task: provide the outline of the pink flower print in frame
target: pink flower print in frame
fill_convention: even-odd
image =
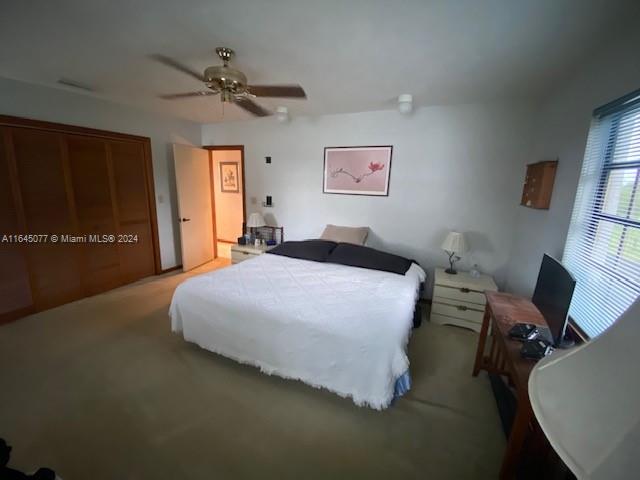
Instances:
[[[392,152],[392,146],[374,146],[370,147],[325,147],[324,166],[324,174],[323,193],[387,196],[388,192]]]

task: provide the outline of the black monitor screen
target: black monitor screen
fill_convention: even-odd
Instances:
[[[544,317],[550,329],[555,345],[558,346],[561,342],[564,335],[568,313],[572,297],[576,282],[570,273],[564,268],[562,264],[550,256],[545,254],[543,258],[535,289],[532,300]]]

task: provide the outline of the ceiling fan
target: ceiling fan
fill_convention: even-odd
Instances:
[[[152,55],[152,58],[161,63],[188,75],[204,83],[209,90],[173,94],[159,95],[159,98],[170,100],[202,96],[220,95],[221,101],[234,104],[256,116],[267,116],[273,113],[251,100],[257,97],[286,98],[306,98],[306,93],[300,85],[249,85],[244,73],[230,66],[229,63],[234,55],[234,51],[226,47],[218,47],[215,51],[222,61],[224,65],[212,66],[208,67],[202,74],[164,55]]]

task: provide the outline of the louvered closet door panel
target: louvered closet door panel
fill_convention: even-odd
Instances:
[[[54,234],[73,233],[74,229],[73,217],[66,188],[61,134],[23,128],[11,128],[11,134],[18,184],[23,207],[26,232],[33,234]],[[44,309],[74,300],[83,294],[77,264],[78,249],[73,246],[61,243],[39,244],[26,245],[27,258],[31,273],[32,291],[37,309]]]
[[[110,186],[106,142],[97,138],[72,135],[67,135],[66,138],[75,204],[80,232],[85,235],[116,235],[117,231]],[[121,285],[120,266],[117,244],[89,242],[83,245],[83,281],[87,295],[95,294]]]
[[[126,235],[135,235],[138,239],[137,243],[119,243],[118,247],[122,263],[121,270],[124,282],[130,282],[154,274],[154,261],[150,213],[148,201],[147,182],[143,144],[138,142],[116,141],[110,141],[109,145],[117,212],[119,223],[119,233]]]
[[[18,245],[5,242],[0,244],[0,324],[4,316],[8,316],[12,312],[17,312],[28,308],[33,304],[29,281],[27,266],[23,253],[24,248]],[[17,234],[21,232],[19,222],[17,208],[14,196],[10,171],[8,150],[9,130],[0,128],[0,236]]]

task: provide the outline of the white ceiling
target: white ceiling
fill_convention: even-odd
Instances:
[[[23,0],[2,2],[0,9],[0,75],[61,88],[56,82],[61,76],[95,87],[97,96],[205,123],[223,120],[220,101],[215,97],[168,101],[154,97],[158,94],[197,90],[203,88],[197,81],[150,60],[151,53],[169,56],[199,70],[218,62],[213,51],[216,46],[229,46],[236,50],[235,66],[246,73],[251,84],[299,83],[306,89],[308,100],[259,100],[265,107],[288,106],[292,115],[352,112],[393,108],[396,95],[410,92],[418,105],[451,104],[540,97],[589,55],[589,51],[618,30],[638,25],[640,2],[632,0],[184,0]],[[251,118],[247,113],[226,104],[224,120]]]

